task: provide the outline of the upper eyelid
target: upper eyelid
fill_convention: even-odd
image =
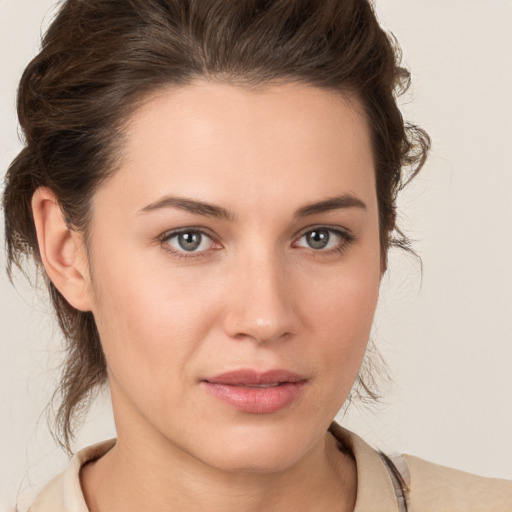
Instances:
[[[172,254],[176,257],[185,258],[194,258],[205,257],[211,248],[199,251],[191,251],[181,250],[171,246],[170,240],[180,234],[188,232],[198,232],[210,239],[212,244],[222,244],[217,237],[211,235],[205,228],[193,227],[185,227],[183,228],[178,228],[167,231],[158,237],[158,242],[165,251]]]
[[[303,228],[294,236],[294,240],[300,238],[309,232],[313,231],[316,229],[322,229],[333,232],[337,234],[340,234],[347,237],[354,237],[353,232],[349,229],[338,225],[334,226],[333,225],[317,224]]]
[[[292,238],[295,240],[303,236],[307,233],[316,229],[323,229],[348,236],[353,236],[352,230],[338,225],[318,224],[314,224],[303,228],[295,233]],[[172,229],[165,232],[159,237],[160,240],[164,240],[184,232],[192,231],[196,231],[209,237],[213,240],[219,242],[219,237],[214,234],[210,229],[198,226],[187,226],[185,227]]]
[[[191,251],[181,250],[174,247],[168,242],[173,238],[182,233],[191,232],[198,232],[202,235],[207,236],[213,244],[220,243],[217,238],[209,234],[208,230],[204,228],[194,227],[184,227],[182,228],[178,228],[166,231],[161,235],[158,238],[159,243],[163,250],[171,254],[176,258],[185,259],[199,258],[207,256],[209,250],[195,251]]]
[[[315,228],[310,228],[303,232],[298,236],[295,237],[293,243],[297,243],[299,240],[312,231],[319,230],[323,229],[332,233],[341,240],[338,242],[344,246],[349,243],[353,242],[355,239],[354,235],[346,230],[340,228],[319,227]],[[324,252],[324,249],[311,249],[315,252]]]
[[[348,228],[337,225],[321,224],[314,224],[300,229],[294,234],[292,238],[296,238],[303,235],[308,232],[317,229],[325,229],[330,231],[339,232],[349,235],[353,235],[352,231]],[[196,231],[206,235],[213,239],[217,240],[220,238],[208,228],[197,226],[184,226],[186,227],[171,229],[165,232],[158,238],[163,239],[183,232],[192,231]]]
[[[218,242],[218,238],[209,230],[205,228],[201,227],[191,226],[187,226],[187,227],[172,229],[165,232],[159,236],[160,241],[164,241],[172,237],[181,233],[192,232],[198,232],[210,238],[214,241]]]

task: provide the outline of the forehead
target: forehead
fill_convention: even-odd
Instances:
[[[124,205],[138,209],[166,193],[225,203],[235,203],[237,199],[243,200],[243,206],[261,208],[264,204],[287,197],[292,208],[301,203],[346,192],[357,193],[367,203],[371,203],[374,195],[374,169],[369,130],[359,102],[351,96],[310,86],[293,83],[266,86],[254,89],[216,82],[200,81],[191,85],[163,90],[149,97],[127,123],[121,164],[113,179],[100,189],[99,196],[121,185],[125,192]]]

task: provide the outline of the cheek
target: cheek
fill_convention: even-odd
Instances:
[[[325,329],[331,329],[349,339],[358,338],[358,333],[367,331],[371,325],[378,297],[380,284],[380,259],[378,255],[378,250],[374,250],[376,243],[371,243],[368,248],[364,247],[349,254],[344,262],[337,267],[323,274],[317,272],[311,275],[307,288],[304,289],[304,296],[308,297],[309,307],[318,318],[324,317],[323,325]]]
[[[366,348],[378,299],[380,283],[380,262],[374,257],[375,261],[371,264],[348,265],[335,276],[325,280],[321,286],[310,286],[307,296],[308,319],[312,330],[316,331],[316,350],[322,347],[326,378],[333,379],[345,387],[351,387],[360,367]]]
[[[138,386],[154,388],[162,385],[167,386],[170,379],[177,381],[182,377],[187,362],[199,348],[201,340],[206,336],[217,313],[214,299],[209,292],[210,286],[203,281],[200,286],[195,286],[196,280],[189,273],[185,276],[178,273],[169,274],[156,266],[108,252],[94,274],[95,306],[94,314],[110,371],[128,384],[135,381]]]
[[[373,290],[355,290],[345,289],[343,293],[336,297],[318,313],[324,319],[319,327],[323,332],[325,348],[329,355],[326,361],[336,372],[341,370],[347,375],[356,375],[365,352],[371,328],[378,294]]]

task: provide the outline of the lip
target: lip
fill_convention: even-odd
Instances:
[[[250,369],[242,369],[225,373],[202,380],[201,383],[207,392],[232,407],[246,413],[261,414],[268,414],[276,412],[288,406],[299,397],[307,382],[307,378],[296,373],[281,369],[260,372]]]

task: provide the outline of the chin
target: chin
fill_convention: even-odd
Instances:
[[[319,439],[315,439],[313,433],[304,431],[296,426],[292,427],[281,425],[260,425],[251,427],[240,425],[232,429],[222,432],[209,431],[209,437],[206,441],[207,447],[198,447],[198,453],[202,454],[201,460],[211,466],[227,472],[248,473],[269,473],[282,471],[288,469],[305,456],[315,443],[323,439],[322,433]]]
[[[300,459],[303,454],[298,452],[292,447],[288,449],[281,447],[277,449],[273,446],[268,445],[265,447],[252,445],[254,446],[236,447],[222,450],[222,454],[212,454],[210,465],[215,467],[222,471],[233,473],[258,473],[263,474],[280,472],[286,470],[292,466]]]

